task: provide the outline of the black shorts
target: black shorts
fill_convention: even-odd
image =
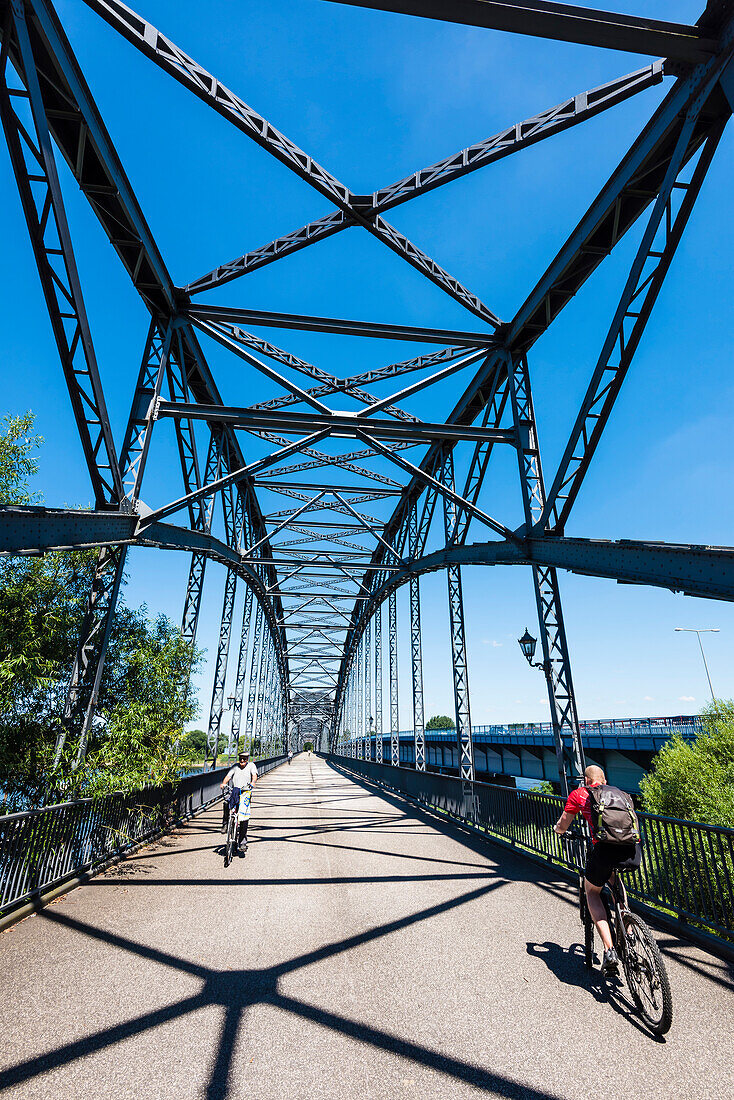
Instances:
[[[585,877],[591,884],[600,888],[604,886],[616,868],[634,870],[639,867],[641,859],[641,844],[611,844],[599,841],[592,849],[588,856],[585,869]]]

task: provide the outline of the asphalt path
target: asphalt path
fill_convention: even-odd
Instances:
[[[8,1100],[93,1097],[123,1100],[251,1100],[506,1097],[534,1100],[723,1100],[734,1097],[734,972],[730,966],[667,934],[658,933],[672,984],[675,1019],[666,1042],[654,1040],[638,1023],[623,986],[612,988],[584,967],[572,889],[548,870],[466,835],[340,774],[317,757],[302,755],[264,777],[255,790],[249,853],[225,871],[218,852],[220,811],[215,808],[0,935],[0,997],[3,1007],[0,1089]]]

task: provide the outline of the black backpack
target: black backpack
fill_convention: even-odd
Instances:
[[[640,840],[639,824],[630,796],[618,788],[610,785],[588,787],[593,835],[596,840],[613,844],[637,844]]]

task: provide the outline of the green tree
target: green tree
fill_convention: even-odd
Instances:
[[[71,771],[75,747],[70,741],[59,769],[52,775],[53,755],[96,555],[93,551],[56,553],[38,557],[0,558],[0,784],[6,811],[27,808],[55,798],[100,793],[109,789],[132,790],[144,783],[173,781],[192,752],[181,730],[197,713],[188,673],[201,659],[162,616],[150,623],[146,607],[131,610],[120,600],[113,620],[109,650],[99,695],[99,720],[91,734],[86,765],[76,772]],[[39,466],[32,453],[42,440],[31,436],[33,414],[22,417],[5,417],[0,432],[0,505],[27,505],[33,498],[27,483]]]
[[[179,686],[188,680],[191,650],[176,627],[160,614],[151,625],[141,623],[146,610],[142,608],[134,614],[138,633],[124,656],[113,663],[118,688],[114,693],[108,689],[107,706],[101,703],[105,723],[98,731],[88,755],[87,764],[78,783],[78,794],[100,794],[122,789],[135,790],[149,783],[157,785],[175,782],[183,764],[194,757],[187,738],[182,733],[184,725],[194,717],[197,709],[190,684],[186,693]]]
[[[429,719],[426,725],[426,730],[455,730],[455,723],[449,716],[443,715],[438,715]]]
[[[676,734],[666,743],[654,759],[651,770],[641,781],[640,788],[644,810],[654,813],[721,826],[734,827],[734,701],[720,700],[706,707],[702,713],[704,730],[691,744]]]
[[[30,411],[21,416],[6,415],[0,422],[5,429],[0,428],[0,506],[17,505],[28,505],[38,501],[38,495],[29,493],[27,482],[38,470],[38,461],[33,455],[43,441],[42,437],[30,435],[36,417]]]
[[[207,732],[200,729],[195,729],[187,732],[185,736],[187,745],[193,755],[200,760],[204,760],[207,749]]]

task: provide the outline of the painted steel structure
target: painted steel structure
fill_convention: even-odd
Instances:
[[[226,749],[231,755],[241,736],[274,754],[310,739],[321,749],[382,757],[385,722],[389,713],[391,765],[398,765],[398,588],[408,583],[415,767],[426,769],[419,575],[446,570],[458,753],[465,814],[474,814],[474,764],[461,569],[468,565],[526,564],[532,576],[560,782],[580,773],[584,760],[557,571],[566,570],[729,600],[734,598],[734,549],[567,538],[566,525],[734,104],[733,0],[711,0],[695,27],[545,2],[405,0],[396,3],[329,0],[653,56],[641,69],[577,94],[370,195],[353,192],[151,24],[118,0],[83,0],[137,50],[319,194],[332,210],[276,240],[246,251],[179,287],[173,283],[51,0],[0,0],[0,118],[96,505],[90,513],[27,507],[1,510],[0,553],[25,553],[94,546],[99,555],[57,745],[82,761],[94,712],[112,616],[129,546],[174,549],[192,554],[182,620],[184,637],[195,641],[207,561],[223,564],[226,578],[209,722],[209,752],[213,765],[225,746],[223,719],[239,580],[244,604]],[[667,93],[513,317],[504,319],[385,219],[391,209],[571,128],[665,81]],[[472,327],[451,330],[386,322],[272,312],[208,303],[207,293],[350,228],[365,231],[468,311]],[[545,487],[532,394],[530,352],[567,303],[639,221],[639,242],[561,460]],[[113,437],[57,170],[63,159],[151,316],[122,446]],[[414,346],[407,358],[355,374],[335,375],[266,339],[271,328],[405,342]],[[515,449],[524,522],[518,527],[489,513],[481,490],[495,447]],[[174,434],[181,472],[182,495],[153,507],[143,502],[143,478],[154,432]],[[241,369],[273,384],[273,396],[247,406],[224,402],[206,355],[212,345],[225,349]],[[458,395],[443,422],[429,423],[410,410],[411,397],[450,379]],[[264,501],[276,497],[283,505],[266,514]],[[382,681],[386,621],[388,678]],[[467,542],[470,525],[485,541]]]

